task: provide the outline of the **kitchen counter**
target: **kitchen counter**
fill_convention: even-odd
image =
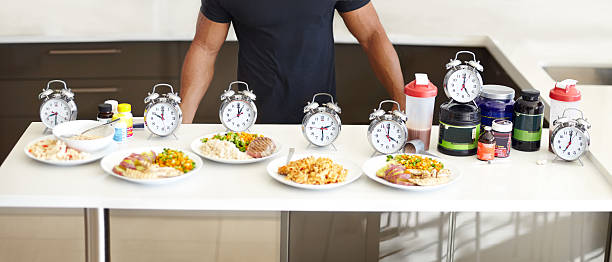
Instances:
[[[81,208],[219,210],[269,211],[273,210],[304,211],[607,211],[612,210],[612,188],[603,173],[599,171],[590,159],[584,159],[584,167],[575,162],[550,162],[546,165],[536,165],[538,159],[552,159],[553,155],[544,146],[539,152],[529,153],[513,150],[509,158],[494,161],[492,165],[479,161],[474,157],[453,157],[439,154],[435,149],[437,137],[437,126],[432,131],[432,150],[461,171],[462,178],[455,183],[439,190],[427,192],[412,192],[395,189],[379,184],[364,175],[353,183],[340,188],[324,191],[310,191],[290,187],[280,183],[268,176],[266,166],[269,161],[244,165],[227,165],[205,160],[203,168],[192,177],[170,184],[150,186],[131,183],[108,175],[99,167],[99,161],[77,167],[62,167],[47,165],[28,158],[23,151],[26,144],[42,135],[42,123],[31,123],[0,169],[0,207],[58,207]],[[182,125],[177,134],[180,140],[172,138],[154,138],[147,140],[148,134],[143,130],[137,130],[133,139],[120,147],[125,148],[145,146],[166,146],[188,150],[190,143],[199,136],[210,133],[224,131],[221,125]],[[336,144],[338,152],[315,149],[308,150],[343,155],[362,165],[374,152],[366,141],[367,126],[344,126]],[[299,125],[256,125],[253,131],[271,136],[281,142],[284,155],[289,147],[295,147],[297,153],[306,151],[307,142],[302,137]],[[544,130],[542,138],[546,142],[548,131]]]

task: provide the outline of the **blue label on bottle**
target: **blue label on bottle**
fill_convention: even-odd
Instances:
[[[122,142],[126,140],[127,136],[127,129],[125,128],[114,128],[115,132],[114,133],[113,140],[118,142]]]

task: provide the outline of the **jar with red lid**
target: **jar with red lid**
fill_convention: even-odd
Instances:
[[[430,82],[426,74],[417,73],[415,76],[415,80],[406,85],[404,90],[406,97],[406,105],[405,105],[407,117],[406,125],[408,130],[407,141],[418,139],[422,141],[425,146],[425,150],[429,150],[432,123],[434,110],[435,98],[437,94],[437,87]]]
[[[550,91],[549,95],[551,99],[549,119],[548,119],[551,124],[550,129],[549,144],[550,146],[550,139],[552,136],[552,131],[555,127],[552,123],[560,117],[562,116],[564,111],[569,108],[580,109],[581,97],[581,93],[576,87],[577,81],[572,79],[567,79],[556,83],[554,88]],[[577,110],[568,110],[567,117],[572,118],[577,118],[581,117]],[[549,146],[549,151],[553,152],[552,151]]]

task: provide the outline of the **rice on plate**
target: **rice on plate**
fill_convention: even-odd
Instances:
[[[251,159],[252,157],[245,153],[239,150],[234,143],[228,141],[215,139],[209,139],[206,143],[202,143],[201,147],[200,147],[202,154],[207,155],[205,156],[224,159],[240,160]]]

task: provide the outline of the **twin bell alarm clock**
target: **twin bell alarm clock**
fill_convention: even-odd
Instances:
[[[572,108],[564,110],[563,115],[553,122],[554,128],[551,135],[551,144],[552,150],[558,158],[567,161],[579,160],[581,164],[580,157],[587,152],[590,144],[590,136],[588,130],[591,126],[584,117],[582,111]],[[579,112],[581,116],[577,118],[570,118],[565,114],[571,110],[574,110]]]
[[[238,81],[230,82],[228,89],[224,91],[220,98],[222,102],[219,111],[219,115],[221,122],[226,129],[235,132],[241,132],[249,129],[255,122],[257,118],[257,109],[254,102],[256,98],[255,94],[250,90],[248,85],[246,82]],[[232,90],[232,86],[236,84],[240,84],[244,86],[246,90],[238,91]]]
[[[483,85],[483,81],[479,72],[483,72],[483,66],[477,61],[474,53],[469,51],[459,51],[451,61],[446,65],[447,73],[445,76],[443,83],[444,90],[447,96],[455,101],[462,103],[471,102],[479,96]],[[457,58],[461,54],[469,54],[472,56],[472,60],[462,62]]]
[[[175,93],[172,86],[168,84],[156,84],[153,89],[144,100],[145,105],[144,118],[146,128],[153,134],[164,137],[173,134],[179,127],[182,121],[182,112],[179,106],[181,100],[177,93]],[[157,87],[169,87],[170,92],[163,94],[156,92]]]
[[[380,103],[378,109],[375,109],[373,113],[370,114],[369,119],[371,122],[369,126],[367,136],[371,146],[378,152],[385,154],[390,154],[402,151],[407,141],[408,131],[406,125],[407,117],[405,113],[399,110],[400,104],[393,100],[385,100]],[[381,109],[384,103],[396,105],[398,109],[391,111],[385,111]]]
[[[41,121],[46,127],[47,129],[51,129],[57,125],[66,122],[74,120],[77,118],[77,107],[74,99],[75,95],[67,86],[65,82],[61,80],[51,80],[39,95],[39,99],[43,101],[39,109],[39,114]],[[51,89],[51,84],[60,82],[63,86],[63,89]]]
[[[318,93],[313,96],[312,101],[305,106],[303,111],[305,115],[302,122],[302,132],[306,139],[313,145],[322,147],[330,145],[337,139],[341,129],[341,121],[339,115],[341,112],[341,108],[334,101],[333,96],[327,93]],[[318,96],[328,96],[331,101],[321,105],[315,101]]]

